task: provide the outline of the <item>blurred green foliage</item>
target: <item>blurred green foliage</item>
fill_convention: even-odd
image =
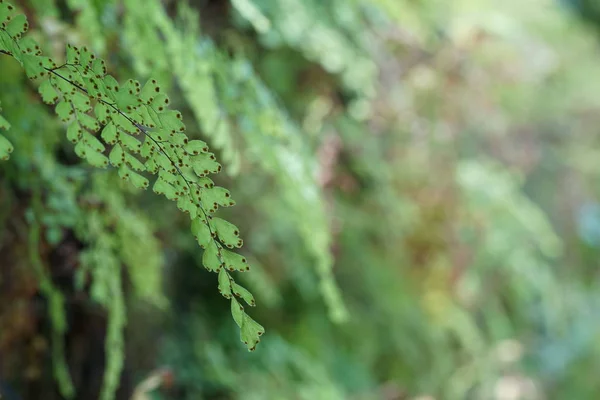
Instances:
[[[158,78],[184,116],[189,137],[206,141],[222,160],[225,173],[214,182],[230,189],[238,205],[218,213],[241,228],[251,272],[238,277],[256,296],[254,315],[268,329],[257,351],[249,354],[239,343],[229,304],[216,293],[217,278],[202,268],[202,253],[189,229],[189,218],[151,193],[140,193],[122,184],[113,171],[97,171],[79,160],[52,110],[42,103],[14,60],[0,54],[0,113],[12,126],[2,134],[15,146],[10,161],[0,163],[0,393],[14,392],[24,399],[60,399],[58,388],[73,385],[79,399],[92,399],[116,391],[115,399],[441,399],[593,399],[600,396],[600,384],[594,372],[600,369],[598,260],[600,255],[600,142],[597,135],[600,110],[600,58],[594,13],[586,10],[586,3],[556,1],[426,0],[233,0],[229,1],[115,0],[25,0],[17,4],[29,18],[31,34],[49,56],[61,56],[67,43],[88,46],[104,59],[118,80]]]

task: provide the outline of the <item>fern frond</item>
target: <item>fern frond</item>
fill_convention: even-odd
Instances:
[[[223,224],[211,215],[220,207],[227,207],[235,204],[227,190],[214,185],[208,176],[220,171],[221,167],[206,145],[199,141],[190,141],[186,135],[181,113],[168,108],[169,99],[156,80],[150,79],[142,86],[139,82],[131,79],[122,85],[107,72],[105,63],[86,48],[67,46],[65,63],[59,65],[49,58],[43,56],[39,47],[32,39],[22,37],[29,27],[24,15],[16,14],[13,6],[0,0],[0,52],[17,59],[31,80],[42,80],[39,89],[42,99],[49,104],[55,104],[56,115],[67,124],[67,137],[75,146],[75,153],[96,167],[104,168],[111,164],[118,168],[119,177],[140,189],[147,189],[151,184],[146,174],[155,175],[153,190],[176,202],[179,209],[189,215],[193,227],[204,226],[202,230],[195,229],[194,233],[208,255],[204,267],[219,274],[219,289],[241,313],[235,312],[234,317],[240,328],[241,340],[253,351],[265,330],[247,315],[243,307],[236,302],[234,296],[245,299],[245,293],[239,290],[230,272],[250,270],[246,260],[228,249],[241,246],[238,229],[224,229]]]

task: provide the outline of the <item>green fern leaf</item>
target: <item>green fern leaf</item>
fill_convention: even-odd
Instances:
[[[82,136],[82,140],[91,148],[95,151],[98,152],[103,152],[105,149],[105,147],[100,140],[98,140],[95,136],[91,134],[87,131],[83,130]]]
[[[100,128],[100,126],[97,120],[89,115],[76,111],[76,115],[78,123],[83,127],[88,130],[94,132],[98,131]]]
[[[236,297],[232,297],[231,300],[231,313],[236,324],[241,328],[243,324],[244,318],[244,309],[241,305],[235,298]]]
[[[44,76],[46,72],[43,65],[38,56],[27,54],[21,54],[21,60],[27,76],[31,79],[34,80]]]
[[[196,203],[189,195],[179,197],[177,201],[177,205],[178,209],[185,213],[189,214],[190,219],[194,220],[198,214],[198,207]]]
[[[97,102],[95,107],[94,110],[94,114],[95,114],[98,121],[103,125],[109,124],[108,123],[111,114],[111,110],[108,106],[101,102]]]
[[[233,283],[232,288],[233,293],[238,297],[242,298],[247,304],[251,306],[255,306],[256,305],[255,300],[252,294],[246,289],[240,285],[236,283]]]
[[[101,133],[101,137],[107,144],[114,145],[117,143],[118,139],[116,128],[112,122],[111,122],[106,125],[105,126]]]
[[[86,160],[92,165],[99,168],[105,168],[108,166],[109,162],[108,158],[102,154],[98,152],[94,151],[93,150],[86,153]]]
[[[72,113],[73,115],[73,110],[70,103],[68,101],[62,100],[56,105],[55,110],[60,119],[64,122],[68,122],[71,118]]]
[[[144,190],[148,188],[149,184],[149,180],[143,176],[132,171],[130,171],[129,176],[129,180],[132,184],[136,188]]]
[[[116,167],[118,167],[122,165],[124,161],[124,153],[121,146],[118,144],[114,146],[109,155],[109,159],[111,164]]]
[[[248,347],[249,351],[254,351],[257,345],[260,341],[260,336],[262,336],[265,331],[263,327],[246,314],[245,313],[241,328],[241,339]]]
[[[14,39],[18,39],[27,31],[29,26],[25,15],[20,14],[11,18],[4,28],[7,33]]]
[[[230,271],[234,271],[244,272],[249,270],[250,268],[245,257],[242,256],[234,252],[230,251],[226,249],[222,249],[221,252],[222,257],[225,263],[226,268]]]
[[[76,110],[81,113],[88,113],[91,109],[91,103],[89,97],[83,93],[79,92],[76,92],[71,95],[69,99],[71,103]]]
[[[239,229],[233,224],[223,219],[217,217],[211,218],[211,224],[216,232],[220,241],[224,244],[229,248],[238,247],[238,248],[242,246],[242,242],[239,236]]]
[[[216,161],[213,153],[203,153],[193,157],[191,161],[193,169],[196,174],[201,177],[208,175],[210,173],[218,173],[221,169],[221,165]]]
[[[76,143],[81,139],[83,132],[79,125],[77,124],[72,124],[67,127],[67,139],[73,143]]]
[[[145,171],[145,165],[142,163],[136,158],[130,154],[129,153],[125,153],[125,162],[126,162],[128,166],[137,171]]]
[[[80,63],[80,53],[78,49],[70,44],[66,44],[66,61],[67,63],[72,65],[76,65]]]
[[[206,249],[212,240],[211,232],[209,226],[203,220],[198,217],[192,220],[191,226],[191,230],[193,234],[201,248]]]
[[[185,126],[182,120],[182,115],[177,111],[171,110],[167,110],[158,114],[161,125],[172,133],[182,132],[185,130]]]
[[[44,80],[41,84],[38,90],[42,97],[44,103],[52,105],[56,103],[59,98],[59,94],[56,90],[52,85],[50,80]]]
[[[218,274],[218,289],[222,296],[228,299],[232,298],[231,289],[231,279],[229,274],[224,268],[220,268]]]
[[[5,29],[7,24],[10,20],[12,16],[14,13],[14,6],[9,3],[3,3],[0,3],[0,26],[4,29]]]
[[[219,205],[225,207],[232,206],[236,204],[231,198],[229,191],[223,188],[218,186],[214,186],[214,187],[202,189],[201,192],[201,197],[204,204],[208,207],[210,207],[211,211],[216,211]]]
[[[193,140],[189,142],[188,142],[185,148],[186,151],[194,155],[198,155],[202,153],[206,153],[208,152],[208,148],[207,144],[203,141],[199,140]]]
[[[120,133],[119,136],[120,141],[125,148],[134,153],[139,153],[141,149],[142,145],[142,144],[139,140],[134,137],[124,133]]]
[[[176,188],[175,188],[167,182],[161,179],[157,179],[153,186],[153,191],[158,194],[164,195],[167,199],[172,200],[176,200],[178,197]]]
[[[146,104],[150,105],[160,94],[160,87],[155,79],[149,79],[143,87],[140,92],[140,99]]]
[[[204,251],[202,259],[203,264],[207,270],[214,272],[221,270],[222,263],[220,257],[220,252],[217,246],[214,242],[211,242]]]

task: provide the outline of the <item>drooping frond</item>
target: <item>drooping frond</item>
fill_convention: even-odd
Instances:
[[[152,190],[176,203],[178,208],[189,216],[193,233],[204,252],[204,267],[218,274],[219,290],[231,303],[231,313],[240,330],[240,339],[253,351],[265,330],[247,314],[237,298],[253,307],[254,300],[249,292],[235,282],[231,273],[235,271],[244,272],[250,269],[246,259],[233,250],[242,247],[239,229],[229,222],[213,215],[219,207],[228,207],[235,204],[228,190],[214,185],[210,176],[221,171],[221,166],[204,142],[187,138],[182,113],[169,109],[169,98],[157,81],[151,78],[143,84],[131,79],[121,84],[107,72],[106,63],[85,47],[67,46],[65,60],[59,64],[43,54],[34,40],[24,35],[28,29],[27,19],[10,4],[0,0],[0,52],[18,61],[29,79],[39,82],[39,92],[44,102],[55,106],[55,112],[66,125],[66,136],[74,145],[75,154],[97,168],[116,167],[121,179],[140,189],[147,189],[151,185],[149,177],[153,179]],[[110,307],[108,340],[118,348],[122,338],[121,332],[125,321],[118,264],[115,260],[104,281],[95,275],[95,289],[106,294],[94,296]],[[89,256],[89,264],[110,258],[118,249],[99,233],[94,239],[97,247]],[[104,398],[110,398],[116,387],[122,361],[109,355]],[[0,157],[7,158],[14,146],[0,135]],[[8,129],[8,123],[1,118],[0,128]]]

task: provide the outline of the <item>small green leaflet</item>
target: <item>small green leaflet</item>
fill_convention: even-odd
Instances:
[[[84,130],[82,133],[82,140],[91,148],[95,151],[98,152],[103,152],[105,149],[105,147],[100,140],[98,140],[95,136]]]
[[[170,131],[171,133],[182,132],[185,130],[185,126],[182,121],[182,116],[178,111],[172,110],[166,110],[158,115],[162,127]]]
[[[108,166],[109,162],[108,158],[102,154],[98,152],[92,150],[87,152],[86,157],[87,161],[92,165],[99,168],[105,168]]]
[[[94,110],[95,115],[98,120],[102,125],[106,125],[108,122],[111,115],[111,111],[110,108],[103,103],[101,102],[97,102],[95,107]]]
[[[142,175],[132,171],[130,171],[129,181],[133,184],[133,186],[139,189],[143,189],[144,190],[148,188],[149,184],[149,183],[148,179],[143,176]]]
[[[219,256],[219,250],[216,243],[212,242],[206,248],[203,255],[202,260],[203,264],[207,270],[215,272],[221,269],[222,263]]]
[[[57,102],[59,98],[59,94],[56,90],[52,85],[50,80],[44,80],[41,84],[38,90],[42,97],[42,100],[47,104],[53,105]]]
[[[89,115],[78,111],[77,114],[77,120],[81,126],[93,132],[99,131],[100,127],[100,126],[96,119]]]
[[[22,56],[19,52],[19,49],[13,39],[9,36],[7,32],[0,30],[0,50],[7,52],[14,55],[17,60],[22,63]]]
[[[25,52],[23,53],[39,56],[42,54],[40,47],[37,44],[32,38],[28,37],[27,37],[20,40],[19,47]]]
[[[14,11],[14,6],[8,3],[0,3],[0,23],[2,28],[6,28],[6,23],[10,20],[12,15]]]
[[[93,73],[95,78],[100,80],[101,79],[105,76],[107,71],[105,63],[105,61],[101,59],[96,58],[96,59],[92,61],[92,64],[91,69]]]
[[[210,173],[215,173],[220,172],[221,166],[215,159],[214,154],[210,153],[202,153],[192,157],[191,161],[193,169],[196,174],[201,177],[208,175]]]
[[[182,195],[177,201],[177,207],[183,212],[188,213],[190,217],[193,221],[197,217],[198,213],[198,207],[195,202],[191,199],[189,195]]]
[[[240,285],[236,284],[238,283],[233,283],[232,288],[233,293],[237,296],[243,299],[247,304],[251,306],[255,306],[256,305],[255,300],[252,294],[246,289]]]
[[[70,102],[66,101],[67,100],[63,100],[59,102],[55,108],[55,110],[60,119],[64,122],[68,122],[73,112]]]
[[[213,188],[214,186],[214,182],[209,178],[207,177],[197,178],[197,184],[204,188]]]
[[[121,146],[118,144],[114,146],[109,155],[109,159],[111,164],[116,167],[118,167],[122,165],[124,161],[124,153]]]
[[[203,141],[199,140],[191,140],[193,141],[189,141],[185,147],[185,150],[193,155],[198,155],[202,153],[206,153],[208,152],[208,148],[207,144]]]
[[[137,171],[145,171],[145,165],[132,155],[128,153],[125,153],[125,162],[132,168]]]
[[[245,313],[244,315],[240,333],[241,341],[245,343],[250,351],[254,351],[256,346],[260,341],[260,336],[262,336],[265,332],[264,328]]]
[[[160,93],[160,87],[155,79],[149,79],[141,90],[140,94],[140,98],[143,102],[147,104],[151,104],[154,100]]]
[[[231,297],[231,312],[234,320],[237,325],[241,328],[244,320],[244,309],[241,305],[235,298],[236,297]]]
[[[85,46],[79,49],[79,51],[80,59],[79,57],[80,63],[84,68],[89,68],[89,64],[95,56],[88,50],[86,46]]]
[[[193,219],[191,225],[191,230],[201,248],[206,249],[212,240],[211,233],[209,228],[207,224],[200,217],[196,217],[198,218]]]
[[[133,185],[135,187],[139,189],[146,189],[149,185],[148,179],[128,168],[126,164],[122,164],[119,168],[118,172],[120,177],[124,180],[130,181]]]
[[[219,205],[226,207],[235,205],[235,202],[231,198],[229,191],[221,187],[215,186],[214,187],[201,189],[201,199],[206,208],[208,206],[208,211],[212,212],[216,211]]]
[[[86,113],[91,110],[91,103],[88,96],[78,91],[73,94],[69,96],[69,99],[76,110],[81,113]]]
[[[133,135],[139,134],[138,128],[122,114],[120,113],[114,113],[111,117],[112,121],[114,122],[117,127],[130,134],[135,134]]]
[[[29,79],[33,80],[37,79],[47,74],[42,61],[40,61],[40,57],[38,56],[27,54],[22,54],[21,58],[26,74]]]
[[[118,108],[123,110],[132,111],[140,105],[142,101],[138,98],[139,90],[139,82],[129,79],[119,90],[116,95],[116,100]]]
[[[81,139],[83,132],[79,125],[74,123],[70,124],[67,128],[67,139],[73,143],[76,143]]]
[[[130,168],[128,168],[126,164],[122,163],[118,170],[119,177],[120,176],[124,181],[128,180],[132,172]]]
[[[4,28],[9,35],[14,38],[17,39],[28,30],[28,23],[26,18],[24,14],[19,14],[10,19],[8,23]]]
[[[153,190],[155,193],[165,195],[166,198],[170,200],[177,200],[178,198],[177,190],[171,185],[167,182],[161,179],[156,179],[155,183],[153,186]]]
[[[237,247],[237,248],[241,247],[243,243],[239,237],[239,230],[236,226],[225,220],[221,218],[215,217],[211,219],[211,225],[216,232],[220,241],[225,245],[230,248]]]
[[[158,171],[158,166],[152,159],[148,159],[145,163],[146,170],[151,173],[155,175]]]
[[[123,146],[133,153],[139,153],[141,149],[142,144],[139,140],[132,136],[122,132],[120,133],[119,134],[119,138]]]
[[[65,96],[74,94],[76,90],[70,83],[53,75],[49,78],[54,88]]]
[[[70,44],[67,44],[66,49],[66,60],[68,64],[79,64],[79,53],[78,49]]]
[[[142,145],[140,152],[140,154],[144,157],[148,157],[152,156],[155,152],[156,150],[156,146],[151,140],[147,139],[146,139]]]
[[[90,149],[88,145],[83,141],[80,141],[75,145],[74,150],[77,156],[81,158],[86,158],[87,152],[89,151],[93,151],[93,149]]]
[[[228,273],[224,268],[220,268],[219,272],[218,273],[218,285],[219,291],[226,299],[232,298],[231,291],[231,279]]]
[[[102,131],[101,136],[101,137],[107,144],[111,144],[112,145],[116,144],[118,139],[117,134],[116,128],[112,122],[111,122],[106,125]]]
[[[249,270],[250,268],[248,264],[246,259],[242,256],[232,251],[225,249],[221,249],[221,255],[226,267],[230,271],[236,270],[240,272],[244,272]]]
[[[158,112],[162,112],[169,103],[169,99],[167,95],[165,94],[158,94],[151,103],[150,106]]]

